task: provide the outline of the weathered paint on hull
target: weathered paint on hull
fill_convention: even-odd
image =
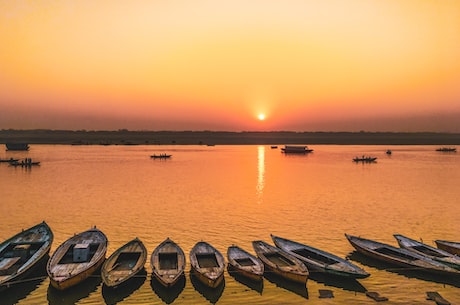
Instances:
[[[102,257],[98,262],[88,269],[85,270],[85,271],[68,278],[65,279],[61,281],[57,281],[52,278],[50,278],[50,282],[53,287],[59,290],[65,290],[80,283],[85,280],[92,275],[95,271],[99,269],[103,263],[106,257]]]
[[[256,274],[252,272],[250,272],[244,269],[238,268],[237,267],[230,264],[229,265],[229,270],[247,278],[253,281],[262,281],[263,279],[263,274]]]
[[[173,279],[172,280],[168,278],[169,279],[165,279],[159,275],[155,273],[153,273],[153,274],[160,284],[161,284],[166,288],[168,288],[174,286],[179,280],[183,275],[184,274],[181,274],[177,276]]]
[[[308,279],[308,275],[306,274],[295,273],[291,272],[287,272],[276,268],[272,268],[272,267],[266,264],[265,266],[267,269],[275,274],[280,276],[288,280],[295,282],[306,284],[306,283]]]
[[[194,274],[202,283],[211,288],[215,288],[219,286],[222,282],[224,277],[223,273],[218,277],[216,279],[212,279],[207,277],[203,274],[199,272],[194,268],[191,269],[194,271]]]

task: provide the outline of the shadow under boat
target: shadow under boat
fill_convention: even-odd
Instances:
[[[309,279],[327,286],[331,286],[345,290],[354,292],[363,293],[368,290],[357,280],[353,278],[348,278],[339,276],[335,276],[330,274],[326,274],[323,272],[317,272],[311,271],[309,275]]]
[[[425,271],[419,271],[387,263],[382,262],[376,259],[368,257],[356,251],[353,251],[347,256],[352,260],[356,261],[367,266],[375,268],[384,271],[386,271],[404,276],[408,278],[415,278],[421,280],[450,285],[455,287],[460,288],[460,276],[456,275],[448,275],[429,273]]]
[[[167,304],[170,304],[174,302],[184,289],[186,284],[186,279],[184,275],[182,275],[174,285],[170,287],[166,287],[164,286],[152,275],[150,283],[151,287],[153,290],[161,300]]]
[[[230,265],[227,266],[227,271],[230,276],[231,276],[238,282],[261,294],[262,294],[264,285],[263,284],[263,279],[260,281],[256,281],[252,280],[249,278],[241,275],[236,271],[232,269]]]
[[[55,288],[50,284],[48,288],[47,295],[47,300],[50,305],[56,304],[57,305],[71,305],[75,304],[80,300],[89,296],[89,294],[97,290],[97,288],[102,282],[101,278],[99,273],[96,273],[91,276],[75,286],[74,285],[71,289],[67,289],[62,291]]]
[[[191,271],[189,276],[194,289],[204,296],[210,303],[215,304],[219,300],[223,293],[225,286],[225,276],[221,284],[214,288],[211,288],[205,285],[200,281],[193,274]]]
[[[103,284],[102,289],[102,295],[106,304],[109,305],[116,304],[122,301],[126,298],[130,296],[131,294],[142,286],[146,280],[147,273],[144,267],[136,276],[132,278],[127,282],[120,286],[116,288],[109,287]]]
[[[295,282],[287,280],[284,278],[273,273],[274,272],[265,271],[264,273],[264,277],[270,282],[274,284],[278,287],[280,287],[297,294],[298,295],[306,299],[309,299],[308,290],[305,284]]]

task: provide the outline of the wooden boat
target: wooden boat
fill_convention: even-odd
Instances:
[[[436,248],[415,240],[409,238],[399,234],[394,235],[400,247],[417,253],[423,255],[425,255],[436,261],[438,261],[451,267],[460,270],[460,257],[440,249]]]
[[[172,155],[170,154],[161,154],[157,155],[155,154],[150,156],[152,157],[150,158],[157,159],[166,159],[171,158]]]
[[[6,150],[9,151],[25,151],[29,150],[29,145],[26,143],[6,143]]]
[[[435,245],[436,243],[437,248],[441,249],[452,254],[459,255],[460,257],[460,242],[456,242],[443,240],[435,240]]]
[[[86,279],[102,266],[106,255],[108,240],[104,233],[95,227],[91,229],[75,235],[64,242],[57,248],[49,260],[47,266],[47,272],[52,286],[60,290],[64,290],[81,282]]]
[[[425,256],[412,252],[408,250],[399,248],[386,244],[371,240],[345,234],[346,237],[353,247],[355,247],[357,251],[372,258],[403,267],[413,270],[443,274],[460,274],[460,272],[443,264],[433,260]]]
[[[276,247],[270,245],[264,242],[265,241],[253,241],[252,243],[255,251],[260,260],[264,263],[266,272],[269,271],[291,281],[297,282],[301,283],[306,284],[308,278],[309,272],[306,266],[301,261],[290,254]]]
[[[14,162],[10,162],[10,165],[13,166],[29,167],[34,166],[40,165],[40,162],[38,161],[32,161],[32,159],[28,158],[26,158],[26,159],[19,162],[19,161]]]
[[[441,152],[456,152],[456,148],[454,147],[442,147],[437,149],[436,150],[436,151]]]
[[[22,231],[0,244],[0,290],[9,287],[12,283],[25,278],[36,269],[35,267],[46,262],[53,240],[53,233],[49,226],[44,221],[26,230]]]
[[[185,265],[186,261],[184,253],[180,246],[173,241],[171,239],[167,238],[155,248],[151,256],[151,262],[152,272],[155,277],[163,286],[168,287],[175,285],[184,274]]]
[[[202,241],[195,244],[195,246],[191,249],[190,254],[190,258],[191,268],[194,273],[199,280],[204,284],[212,288],[216,288],[223,282],[224,276],[225,261],[223,255],[215,248],[211,245]]]
[[[15,163],[19,161],[19,159],[15,159],[11,158],[9,159],[0,159],[0,163]]]
[[[362,156],[364,157],[357,157],[353,158],[353,161],[358,163],[359,162],[368,163],[372,163],[376,161],[377,159],[377,157],[373,157],[367,156],[369,157]]]
[[[115,288],[125,283],[130,279],[134,277],[143,269],[147,259],[147,249],[139,238],[135,238],[119,248],[102,264],[101,275],[103,283],[108,287]]]
[[[227,253],[228,265],[231,270],[237,273],[254,281],[261,281],[263,278],[264,268],[264,264],[255,256],[249,253],[243,249],[237,246],[233,245],[227,248]]]
[[[343,277],[348,277],[357,279],[369,277],[367,276],[371,275],[359,267],[353,264],[349,261],[332,254],[310,246],[287,239],[271,235],[273,241],[277,247],[281,249],[302,261],[308,268],[310,272],[313,271],[324,273],[330,275],[335,275]]]
[[[284,153],[285,153],[304,154],[313,152],[313,149],[309,149],[308,146],[301,146],[285,145],[285,147],[280,149]]]

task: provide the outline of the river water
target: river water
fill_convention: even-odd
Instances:
[[[203,304],[375,304],[364,291],[375,291],[388,298],[387,304],[436,304],[426,299],[426,291],[437,291],[453,304],[460,304],[460,281],[455,279],[409,273],[384,264],[378,264],[357,254],[343,235],[347,233],[397,245],[392,234],[399,233],[432,245],[435,239],[460,241],[460,153],[437,153],[434,146],[359,146],[315,145],[313,153],[306,155],[286,155],[268,146],[249,145],[245,146],[101,146],[31,145],[29,152],[1,152],[0,158],[30,158],[41,162],[40,166],[30,168],[12,167],[0,162],[0,240],[4,240],[20,231],[44,220],[49,224],[55,235],[51,253],[66,239],[95,225],[105,233],[109,240],[107,256],[134,237],[140,237],[150,253],[168,236],[180,245],[187,256],[195,243],[202,240],[209,242],[225,255],[228,246],[236,244],[253,253],[251,242],[260,239],[271,243],[270,233],[298,241],[350,259],[372,275],[368,278],[356,281],[339,281],[326,278],[309,279],[305,288],[288,284],[275,278],[264,279],[262,286],[249,285],[225,272],[225,285],[215,290],[203,289],[190,275],[190,265],[186,264],[186,280],[173,291],[164,291],[151,282],[151,269],[148,259],[145,277],[141,277],[132,285],[116,293],[107,293],[97,276],[67,291],[58,292],[50,287],[49,278],[43,277],[0,293],[0,304]],[[377,162],[372,164],[355,164],[352,157],[363,155],[377,156]],[[150,154],[171,153],[173,158],[167,160],[151,159]],[[320,298],[319,289],[331,290],[334,298]],[[393,155],[384,154],[391,147]]]

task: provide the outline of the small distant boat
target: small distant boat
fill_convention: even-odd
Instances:
[[[46,262],[53,240],[53,233],[49,226],[44,221],[26,230],[23,230],[17,234],[0,244],[0,290],[7,288],[15,282],[25,278],[34,271],[35,267]]]
[[[440,249],[430,246],[418,241],[409,238],[399,234],[394,235],[400,247],[417,253],[423,255],[425,255],[436,261],[440,262],[449,266],[450,267],[460,270],[460,257]]]
[[[263,278],[264,268],[264,264],[255,256],[249,253],[243,249],[237,246],[233,245],[228,248],[227,253],[228,265],[231,270],[237,273],[254,281],[261,281]]]
[[[268,244],[263,241],[259,240],[260,241],[253,241],[252,243],[255,251],[260,260],[264,263],[266,271],[270,271],[282,277],[291,281],[306,284],[309,274],[307,267],[301,261],[290,254],[276,247],[272,246]]]
[[[155,248],[152,254],[151,258],[151,262],[152,272],[155,277],[163,286],[168,287],[175,285],[184,274],[185,265],[186,261],[184,253],[180,246],[173,241],[171,239],[167,238]]]
[[[32,161],[32,159],[31,158],[27,158],[19,162],[19,161],[14,162],[10,162],[10,165],[17,167],[15,166],[28,167],[41,165],[39,161]]]
[[[313,149],[309,149],[308,146],[299,146],[285,145],[285,147],[280,149],[284,153],[303,154],[309,153],[313,152]]]
[[[147,257],[147,249],[139,238],[135,238],[116,250],[115,252],[111,254],[109,258],[102,264],[101,275],[103,283],[108,287],[114,288],[118,287],[137,275],[144,267]]]
[[[279,147],[277,145],[273,145],[272,144],[271,149],[276,149]]]
[[[64,290],[85,280],[101,267],[105,259],[108,241],[104,233],[95,227],[94,228],[73,236],[60,245],[55,251],[49,260],[47,266],[47,272],[52,286],[59,290]]]
[[[223,255],[215,248],[211,245],[202,241],[195,244],[195,245],[190,252],[190,261],[192,270],[198,279],[204,284],[212,288],[216,288],[223,282],[224,276],[225,261]]]
[[[364,271],[364,270],[353,264],[349,261],[332,254],[310,246],[287,239],[271,235],[273,241],[277,247],[287,252],[302,261],[308,268],[310,272],[313,271],[321,272],[326,274],[359,279],[368,277],[370,274]]]
[[[455,152],[457,151],[456,148],[452,147],[443,147],[436,149],[436,151],[441,152]]]
[[[359,252],[372,258],[413,270],[442,274],[456,274],[460,275],[460,272],[443,264],[433,260],[425,256],[410,251],[405,249],[394,247],[390,245],[371,240],[345,234],[346,237],[352,246]]]
[[[392,152],[389,148],[386,152],[387,155],[391,155],[392,153]]]
[[[27,143],[6,143],[6,150],[9,151],[25,151],[29,150],[30,147],[29,146]]]
[[[460,242],[456,242],[443,240],[435,240],[436,247],[452,254],[454,254],[460,256]]]
[[[15,159],[11,158],[9,159],[0,159],[0,163],[15,163],[19,161],[19,159]]]
[[[166,159],[171,158],[172,155],[170,154],[161,154],[157,155],[155,154],[150,156],[152,157],[150,158],[157,159]]]
[[[353,158],[353,161],[358,163],[359,162],[368,163],[372,163],[376,161],[377,159],[377,157],[363,156],[361,157],[357,157]]]

